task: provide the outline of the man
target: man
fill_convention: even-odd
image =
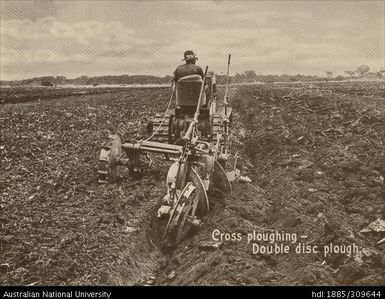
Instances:
[[[194,53],[192,50],[188,50],[184,52],[184,59],[181,59],[187,62],[183,65],[178,66],[174,72],[174,82],[176,82],[181,78],[189,75],[196,74],[200,75],[203,80],[204,74],[204,73],[201,67],[197,66],[195,63],[198,58]]]

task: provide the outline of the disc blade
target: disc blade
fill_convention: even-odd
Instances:
[[[216,161],[215,162],[214,167],[213,182],[214,186],[224,192],[232,192],[232,187],[230,182],[225,171],[221,165]]]
[[[195,193],[194,191],[194,196],[197,196],[199,199],[197,210],[197,214],[200,215],[207,215],[209,212],[209,203],[207,193],[205,189],[204,185],[199,175],[195,169],[193,168],[192,167],[189,176],[189,181],[193,183],[193,184],[197,189]]]

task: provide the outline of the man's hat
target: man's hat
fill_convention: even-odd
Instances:
[[[192,50],[186,50],[184,53],[184,59],[181,59],[185,61],[193,60],[197,60],[198,58]]]

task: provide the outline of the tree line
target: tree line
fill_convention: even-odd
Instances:
[[[172,77],[170,76],[158,77],[160,76],[142,75],[121,75],[117,76],[111,75],[106,76],[98,76],[94,77],[82,76],[72,79],[67,78],[64,76],[50,76],[36,77],[28,79],[21,80],[5,81],[0,81],[0,85],[7,85],[12,86],[25,85],[46,86],[69,85],[69,84],[78,85],[91,85],[95,86],[105,84],[123,85],[136,84],[164,84],[171,83]]]
[[[73,79],[69,79],[64,76],[51,76],[37,77],[23,80],[5,81],[0,81],[0,85],[17,86],[22,85],[45,86],[52,86],[73,84],[74,85],[91,85],[96,86],[106,84],[122,85],[139,84],[171,84],[172,76],[163,76],[165,77],[146,75],[110,75],[108,76],[94,76],[96,77],[81,76]],[[378,72],[370,72],[370,67],[361,64],[355,71],[349,70],[344,72],[346,76],[339,75],[335,77],[332,71],[326,71],[326,76],[306,75],[299,74],[295,75],[289,75],[285,74],[279,75],[268,75],[258,74],[254,71],[250,70],[243,73],[230,76],[230,83],[251,83],[260,82],[264,83],[285,82],[298,82],[321,81],[325,81],[334,80],[339,81],[356,78],[385,78],[385,71],[383,67]],[[216,74],[216,80],[218,84],[225,84],[226,80],[226,75]]]

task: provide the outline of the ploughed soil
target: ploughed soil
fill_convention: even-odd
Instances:
[[[34,101],[49,101],[53,99],[65,98],[70,96],[77,95],[93,95],[113,93],[123,89],[126,89],[127,87],[116,86],[112,88],[96,88],[90,86],[86,88],[82,87],[62,87],[54,88],[56,87],[28,86],[16,86],[14,87],[1,87],[1,93],[0,104],[7,103],[20,103]]]
[[[164,180],[169,163],[155,156],[155,165],[140,181],[127,177],[117,184],[101,185],[97,182],[97,162],[100,146],[110,133],[117,133],[125,140],[144,137],[146,123],[155,113],[164,111],[170,93],[169,89],[131,89],[96,95],[81,94],[50,100],[0,105],[0,281],[2,285],[133,285],[310,285],[315,284],[352,285],[366,284],[383,285],[385,281],[385,242],[378,243],[385,235],[381,232],[360,232],[378,218],[385,219],[385,146],[385,104],[383,83],[347,83],[247,85],[231,89],[231,100],[234,111],[231,151],[239,154],[238,169],[253,182],[233,184],[233,192],[227,195],[215,190],[209,194],[211,208],[210,217],[198,233],[187,238],[174,249],[163,247],[160,225],[155,215],[165,191]],[[294,252],[298,245],[317,248],[316,252]],[[289,253],[269,252],[270,248],[290,246]],[[331,244],[335,251],[325,255],[323,249]],[[359,248],[357,252],[346,253],[349,248]],[[263,235],[271,238],[266,241],[257,239]],[[254,231],[256,240],[247,241]]]
[[[116,185],[98,184],[97,170],[100,147],[106,140],[109,134],[118,134],[124,141],[142,137],[150,117],[164,108],[170,94],[167,88],[153,89],[134,89],[94,95],[77,95],[59,99],[0,105],[0,161],[1,165],[0,184],[0,282],[4,285],[67,285],[132,284],[151,275],[159,259],[158,254],[149,235],[150,223],[156,214],[160,196],[164,191],[163,179],[167,169],[158,164],[141,181],[128,178]]]

